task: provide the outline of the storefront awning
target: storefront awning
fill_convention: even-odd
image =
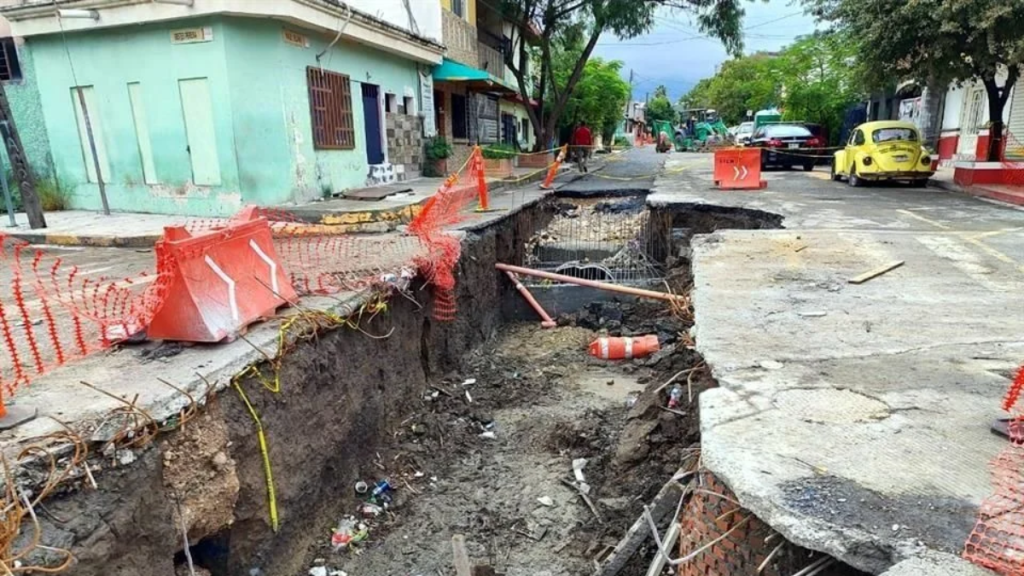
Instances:
[[[432,74],[434,82],[456,82],[465,84],[472,89],[496,92],[515,92],[501,80],[484,70],[472,67],[444,57],[442,64],[434,68]]]

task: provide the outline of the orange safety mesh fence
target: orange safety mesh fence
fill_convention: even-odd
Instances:
[[[446,229],[455,226],[465,219],[463,211],[467,209],[477,196],[478,191],[471,178],[465,178],[464,184],[462,174],[476,176],[470,171],[483,168],[473,159],[480,154],[477,149],[460,171],[449,176],[438,192],[426,202],[423,209],[409,226],[409,231],[421,241],[424,251],[414,259],[417,267],[433,287],[434,297],[432,316],[439,321],[453,321],[457,312],[455,296],[455,267],[460,257],[461,243],[459,238],[448,233]]]
[[[41,374],[141,333],[164,304],[175,262],[140,263],[140,272],[117,278],[95,275],[109,266],[94,266],[84,269],[53,254],[0,233],[0,273],[9,289],[0,291],[0,387],[9,395]],[[434,288],[434,318],[447,322],[455,318],[455,269],[460,253],[460,239],[445,230],[464,221],[463,212],[477,199],[479,191],[476,170],[482,170],[482,162],[469,162],[449,178],[408,226],[408,234],[355,235],[342,233],[330,226],[306,223],[284,210],[256,208],[256,213],[269,221],[280,265],[288,274],[299,295],[330,294],[381,287],[405,286],[397,281],[419,271]],[[189,220],[183,225],[193,236],[228,226],[230,219],[211,218]],[[157,250],[157,258],[170,258]]]
[[[168,286],[167,277],[146,270],[132,276],[120,278],[93,276],[94,270],[82,270],[77,266],[8,236],[0,235],[0,271],[8,288],[0,293],[0,348],[0,382],[7,394],[13,394],[18,387],[26,385],[35,377],[70,361],[106,348],[139,332],[150,321],[162,302]]]
[[[1018,404],[1024,385],[1024,366],[1020,366],[1003,402],[1003,407],[1010,415],[1006,422],[1009,441],[1005,448],[990,464],[994,493],[982,503],[976,524],[966,543],[963,556],[972,562],[1006,576],[1019,576],[1024,573],[1024,412]]]

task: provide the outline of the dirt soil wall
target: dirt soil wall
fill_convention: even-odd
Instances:
[[[415,406],[430,378],[447,372],[469,350],[483,343],[502,324],[500,300],[511,287],[494,272],[494,261],[520,262],[528,214],[519,214],[465,240],[458,272],[458,319],[448,324],[430,319],[429,290],[413,291],[424,307],[398,296],[390,300],[390,311],[361,326],[367,332],[378,336],[393,330],[390,337],[376,339],[345,327],[300,344],[283,362],[280,393],[272,393],[251,377],[241,383],[261,418],[268,442],[280,518],[280,532],[271,531],[264,471],[254,422],[235,390],[226,390],[195,420],[150,446],[132,464],[98,475],[99,490],[77,490],[51,497],[41,518],[45,544],[70,548],[77,561],[67,573],[77,576],[175,576],[175,564],[183,562],[179,506],[187,524],[195,561],[217,575],[264,576],[305,573],[305,552],[328,536],[322,528],[336,520],[337,508],[323,505],[350,497],[356,480],[377,476],[375,448]]]

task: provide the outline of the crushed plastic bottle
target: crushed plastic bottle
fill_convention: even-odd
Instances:
[[[674,385],[670,390],[669,395],[668,408],[675,408],[679,406],[683,393],[682,387],[678,385]]]

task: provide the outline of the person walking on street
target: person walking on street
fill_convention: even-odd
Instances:
[[[589,157],[593,142],[593,136],[585,120],[581,122],[574,132],[571,143],[574,147],[578,167],[581,172],[586,173],[587,169],[586,162]]]

